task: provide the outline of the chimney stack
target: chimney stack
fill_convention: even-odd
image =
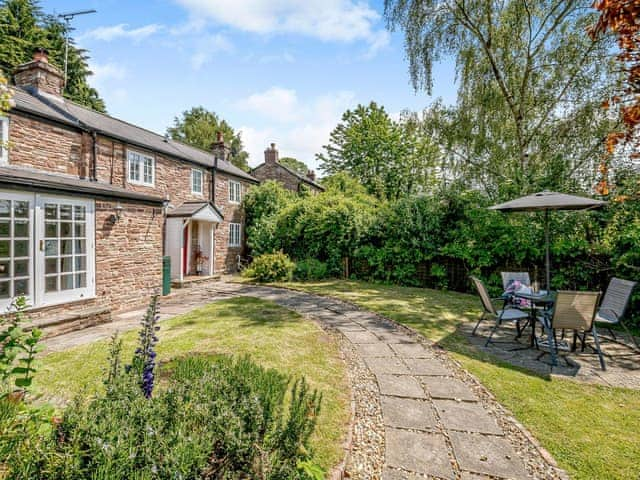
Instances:
[[[226,160],[228,156],[228,148],[225,143],[222,131],[216,131],[216,142],[213,143],[212,150],[214,155],[219,159]]]
[[[264,153],[265,157],[265,163],[270,164],[274,164],[278,162],[279,158],[279,153],[276,147],[276,143],[271,143],[269,148],[266,149]]]
[[[316,175],[314,170],[308,170],[307,174],[307,178],[315,182],[316,178]]]
[[[49,63],[48,56],[48,52],[42,48],[38,48],[34,52],[32,61],[18,66],[14,71],[14,79],[16,86],[21,87],[32,93],[43,93],[62,98],[64,87],[64,75],[59,69]]]

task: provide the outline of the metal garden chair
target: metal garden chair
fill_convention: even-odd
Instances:
[[[637,350],[640,349],[637,341],[622,321],[624,315],[628,306],[633,291],[638,283],[621,279],[615,277],[611,279],[595,318],[595,322],[604,326],[609,331],[615,342],[616,336],[610,327],[614,325],[621,325],[632,340]]]
[[[556,329],[570,330],[574,331],[572,350],[575,350],[578,333],[582,331],[583,335],[581,338],[582,351],[584,351],[586,340],[586,334],[590,333],[593,337],[602,370],[606,370],[605,364],[596,327],[594,322],[596,311],[601,292],[558,291],[553,309],[537,317],[547,335],[549,352],[552,359],[552,365],[557,365],[558,344],[555,334]]]
[[[478,277],[470,276],[471,280],[473,281],[482,301],[483,308],[483,312],[472,332],[472,336],[476,334],[477,329],[482,321],[489,318],[493,318],[495,323],[485,344],[485,347],[489,345],[494,334],[501,324],[505,321],[516,322],[517,337],[521,336],[522,331],[525,327],[520,327],[520,322],[524,321],[528,322],[529,318],[529,314],[516,308],[504,308],[500,310],[496,309],[493,303],[494,300],[505,300],[501,297],[492,300],[484,283]]]
[[[528,272],[501,272],[502,281],[503,285],[503,288],[505,291],[512,281],[518,281],[524,285],[530,286],[531,284],[530,276]]]

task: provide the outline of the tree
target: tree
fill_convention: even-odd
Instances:
[[[244,149],[240,133],[235,131],[225,120],[220,118],[215,112],[207,110],[202,105],[183,112],[179,117],[175,117],[172,127],[166,129],[171,138],[204,150],[210,151],[216,139],[217,132],[222,132],[224,140],[230,148],[230,162],[245,171],[249,171],[248,160],[248,154]]]
[[[329,175],[344,171],[363,184],[369,193],[380,198],[395,199],[407,194],[415,193],[424,183],[424,179],[432,175],[433,157],[430,155],[436,152],[425,147],[430,141],[421,137],[422,130],[414,121],[415,117],[407,114],[402,122],[393,122],[383,107],[372,102],[367,106],[359,105],[353,110],[348,110],[343,114],[341,123],[331,132],[329,144],[323,147],[325,152],[317,155],[322,170]]]
[[[302,175],[306,175],[309,171],[309,167],[303,162],[296,159],[292,157],[283,157],[278,160],[279,163]]]
[[[413,87],[431,92],[433,63],[448,57],[455,57],[459,84],[458,99],[456,107],[441,107],[437,113],[443,122],[443,128],[437,131],[439,142],[447,154],[448,168],[459,171],[479,183],[494,195],[511,196],[547,186],[575,189],[589,185],[594,177],[596,152],[612,123],[599,107],[604,90],[611,85],[613,67],[609,53],[610,43],[603,38],[591,39],[584,35],[584,30],[595,18],[589,11],[591,0],[509,0],[501,2],[486,0],[385,0],[385,15],[391,27],[403,29]]]
[[[49,53],[49,59],[52,64],[62,69],[64,64],[65,39],[67,26],[52,15],[44,14],[35,0],[4,0],[0,5],[0,68],[6,76],[10,77],[15,67],[32,59],[32,55],[35,48],[45,48]],[[92,73],[88,66],[88,56],[87,51],[76,47],[72,38],[70,38],[68,60],[68,73],[67,80],[63,94],[67,98],[97,111],[105,112],[105,105],[97,91],[88,84],[87,79]]]

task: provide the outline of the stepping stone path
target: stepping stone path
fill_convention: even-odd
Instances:
[[[217,283],[206,287],[193,287],[202,290],[198,298],[206,299],[206,303],[231,296],[250,296],[274,302],[315,320],[343,337],[374,380],[372,398],[363,413],[356,410],[353,441],[374,435],[357,423],[361,417],[381,412],[382,422],[383,455],[377,461],[376,471],[361,472],[347,460],[346,467],[350,478],[394,480],[431,478],[446,479],[493,479],[565,478],[565,474],[554,466],[552,457],[532,443],[532,438],[504,412],[478,384],[474,382],[442,352],[427,344],[425,339],[373,313],[362,311],[346,302],[285,289],[227,283]],[[175,311],[181,300],[169,298],[161,300],[161,311]],[[58,337],[50,339],[65,347],[79,343],[79,332],[75,332],[72,343]],[[91,341],[96,339],[88,328],[84,336]]]

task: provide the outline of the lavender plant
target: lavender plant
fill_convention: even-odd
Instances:
[[[156,356],[155,347],[158,341],[156,333],[160,328],[158,325],[159,318],[158,309],[158,294],[153,295],[144,317],[141,323],[142,327],[139,333],[139,346],[135,351],[133,361],[127,370],[133,370],[136,374],[140,376],[140,386],[145,397],[151,398],[154,386],[156,361]]]

